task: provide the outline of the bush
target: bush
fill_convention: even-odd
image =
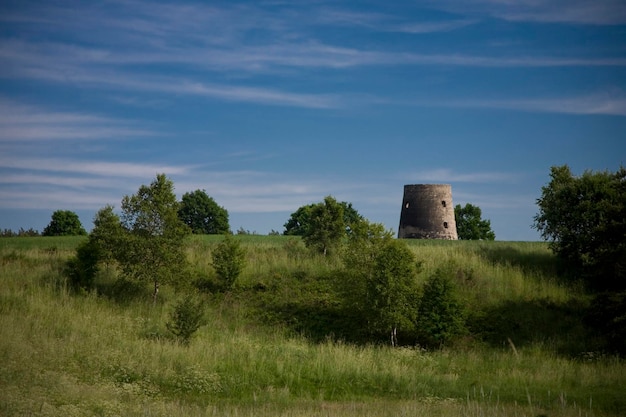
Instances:
[[[466,332],[464,309],[457,297],[455,285],[452,279],[455,273],[452,267],[448,266],[439,269],[426,281],[419,304],[416,324],[419,343],[425,347],[436,348],[442,347],[450,342],[456,337]]]
[[[66,273],[72,286],[76,289],[88,290],[92,288],[96,274],[98,271],[98,265],[100,257],[100,248],[94,241],[90,239],[79,245],[76,251],[76,255],[68,260],[66,264]]]
[[[587,323],[595,332],[599,333],[604,340],[606,347],[611,353],[626,354],[626,292],[618,293],[603,293],[596,296],[592,302],[586,318]]]
[[[187,295],[176,304],[170,316],[170,321],[165,324],[167,328],[181,344],[187,346],[190,342],[193,335],[201,326],[204,313],[201,300],[196,299],[193,295]]]
[[[241,273],[245,265],[245,250],[241,246],[239,242],[230,235],[226,235],[224,239],[216,248],[212,255],[213,261],[212,265],[221,281],[223,288],[227,290],[232,288],[236,280]]]

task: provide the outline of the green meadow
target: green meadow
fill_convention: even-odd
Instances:
[[[418,278],[421,283],[442,264],[455,265],[455,280],[467,312],[468,333],[444,349],[425,351],[408,335],[400,335],[402,347],[392,348],[383,340],[359,340],[358,320],[346,321],[336,289],[341,261],[311,254],[297,237],[236,235],[246,252],[246,267],[231,292],[214,292],[211,252],[223,237],[197,235],[188,239],[186,252],[192,269],[181,273],[182,284],[163,284],[157,304],[153,304],[149,287],[116,279],[112,266],[103,266],[92,292],[72,292],[64,276],[64,264],[84,238],[0,238],[0,416],[452,416],[626,416],[626,365],[623,359],[602,352],[597,335],[583,323],[590,299],[582,287],[559,279],[555,258],[543,242],[406,241],[423,266]],[[175,342],[166,329],[172,308],[182,293],[197,290],[205,309],[204,322],[187,347]]]

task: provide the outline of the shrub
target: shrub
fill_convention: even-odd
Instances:
[[[419,303],[416,325],[418,334],[418,340],[424,347],[439,348],[450,342],[456,337],[466,332],[464,309],[457,297],[456,290],[452,277],[455,273],[452,267],[448,266],[439,269],[427,279],[423,289],[423,293]]]
[[[591,303],[586,320],[587,324],[602,336],[606,345],[606,349],[614,353],[618,353],[622,355],[626,355],[626,292],[618,293],[606,293],[598,294]]]
[[[230,235],[226,235],[224,240],[220,243],[212,254],[213,266],[217,274],[220,279],[224,289],[231,289],[245,266],[245,250],[241,246],[239,242]]]
[[[202,324],[202,320],[204,314],[201,300],[196,299],[193,295],[187,295],[176,304],[170,315],[170,321],[166,323],[166,327],[181,344],[187,346],[190,342],[193,335],[199,328]]]
[[[94,241],[90,239],[79,245],[76,251],[76,255],[68,260],[66,264],[66,273],[72,286],[77,289],[88,290],[92,288],[96,274],[98,271],[98,265],[100,257],[100,248]]]

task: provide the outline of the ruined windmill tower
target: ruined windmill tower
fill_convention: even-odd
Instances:
[[[414,185],[405,185],[398,234],[398,238],[437,239],[458,240],[451,189],[450,184],[416,184]]]

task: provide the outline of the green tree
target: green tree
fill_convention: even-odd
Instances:
[[[219,206],[214,199],[207,195],[204,190],[197,190],[192,192],[188,192],[183,195],[178,214],[181,220],[188,226],[194,234],[224,234],[230,231],[228,211],[223,207]]]
[[[416,325],[418,334],[418,340],[423,346],[439,348],[443,346],[466,331],[463,307],[456,293],[456,288],[451,278],[455,270],[450,264],[439,269],[428,278],[425,284],[418,308]]]
[[[174,281],[183,274],[186,266],[186,259],[183,246],[183,240],[189,232],[188,227],[178,218],[178,205],[173,189],[173,182],[163,174],[159,174],[149,186],[142,185],[136,194],[131,196],[125,196],[122,201],[122,210],[121,223],[125,232],[122,236],[115,254],[117,260],[123,271],[127,276],[142,281],[150,281],[153,285],[153,301],[156,302],[160,284]]]
[[[292,213],[288,221],[284,225],[285,229],[283,234],[285,235],[304,236],[310,226],[312,209],[316,206],[325,204],[323,202],[319,202],[299,207],[296,212]],[[344,202],[339,202],[343,209],[343,215],[344,225],[348,234],[354,226],[364,219],[352,205],[352,203]]]
[[[86,235],[87,233],[83,227],[77,214],[68,210],[57,210],[52,214],[51,221],[44,229],[42,235],[45,236],[63,236],[82,235]]]
[[[462,240],[495,240],[495,234],[491,228],[490,220],[481,220],[482,213],[481,209],[477,206],[468,203],[463,208],[460,204],[456,205],[454,209],[458,238]]]
[[[66,266],[66,272],[72,285],[76,288],[87,290],[92,287],[101,262],[109,263],[115,261],[118,252],[124,250],[122,237],[124,231],[120,223],[119,217],[113,213],[113,206],[107,206],[98,211],[94,219],[94,227],[89,235],[89,239],[79,245],[74,256],[67,261]]]
[[[292,213],[288,221],[284,224],[285,230],[283,234],[286,235],[300,236],[304,236],[310,224],[311,211],[316,204],[310,204],[299,207],[294,213]]]
[[[224,239],[212,253],[213,266],[225,289],[231,289],[245,266],[245,250],[241,247],[240,242],[230,235],[226,235]]]
[[[166,324],[167,328],[180,343],[185,346],[189,345],[192,337],[195,333],[202,325],[204,311],[202,301],[197,299],[192,295],[188,295],[183,298],[175,305],[173,310],[170,314],[170,320]]]
[[[342,205],[344,214],[344,223],[347,233],[350,234],[354,228],[358,226],[358,224],[365,220],[363,216],[359,214],[357,210],[353,208],[352,203],[344,202],[339,203]]]
[[[356,224],[348,237],[347,244],[343,252],[343,263],[348,271],[357,271],[361,274],[370,273],[374,268],[374,261],[378,252],[384,243],[393,238],[393,234],[390,230],[386,230],[383,224],[379,223],[372,223],[367,220],[364,220]]]
[[[98,249],[100,260],[108,263],[116,260],[125,249],[124,246],[125,230],[122,226],[119,216],[114,213],[112,206],[109,205],[99,210],[94,217],[94,227],[89,235],[89,241],[96,245]]]
[[[392,346],[398,346],[397,334],[398,327],[406,329],[411,327],[415,319],[416,303],[416,262],[412,253],[404,241],[391,239],[385,241],[375,259],[373,274],[367,284],[367,303],[371,309],[371,324],[374,329],[385,329],[389,332]]]
[[[405,331],[414,328],[417,303],[416,275],[419,271],[417,262],[405,242],[394,239],[391,231],[385,230],[384,225],[363,220],[353,229],[343,254],[344,271],[340,285],[342,287],[346,306],[359,321],[365,320],[367,329],[370,335],[388,334],[393,347],[398,344],[398,329]]]
[[[574,176],[567,165],[551,167],[549,183],[543,187],[541,196],[537,201],[539,212],[534,219],[534,226],[541,234],[542,238],[550,242],[550,246],[570,275],[584,279],[589,285],[598,290],[626,289],[626,170],[623,166],[616,172],[604,171],[600,172],[586,171],[580,176]]]
[[[309,224],[306,228],[303,237],[306,246],[314,249],[325,255],[331,250],[339,246],[342,238],[346,235],[343,206],[330,196],[326,196],[323,203],[314,205],[311,209]]]

